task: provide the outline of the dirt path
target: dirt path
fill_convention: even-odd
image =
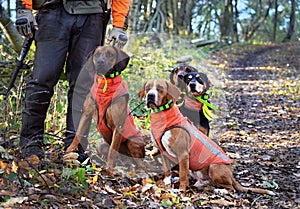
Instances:
[[[300,120],[299,122],[300,114],[299,78],[300,68],[299,62],[300,58],[300,44],[283,45],[230,47],[212,56],[218,66],[222,66],[225,70],[227,80],[226,85],[227,99],[229,114],[223,127],[226,131],[223,135],[223,141],[229,153],[235,153],[232,157],[236,159],[235,173],[240,182],[247,182],[246,186],[264,186],[268,185],[278,195],[274,198],[268,197],[260,197],[259,201],[250,196],[244,195],[244,198],[251,202],[253,208],[300,208],[300,166],[299,162],[300,150]]]

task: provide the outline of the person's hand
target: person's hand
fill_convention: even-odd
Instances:
[[[126,32],[126,30],[122,28],[114,27],[113,27],[107,39],[107,44],[111,44],[111,42],[113,42],[113,46],[120,48],[120,49],[124,47],[128,40]]]
[[[18,32],[23,36],[30,38],[32,38],[34,30],[38,30],[38,26],[34,16],[31,10],[29,9],[19,9],[17,10],[16,19],[16,27]]]

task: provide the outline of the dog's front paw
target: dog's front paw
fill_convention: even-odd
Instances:
[[[77,159],[79,155],[79,154],[75,152],[71,152],[66,154],[63,156],[63,162],[66,163],[70,163],[74,164],[79,165],[80,163]]]
[[[228,194],[229,194],[228,190],[226,189],[214,189],[214,193],[223,195]]]
[[[167,176],[169,177],[165,177],[163,181],[165,185],[174,184],[178,182],[179,182],[179,177],[175,177]]]
[[[165,185],[170,185],[172,183],[171,178],[171,176],[168,176],[164,178],[163,181]]]
[[[197,188],[202,188],[202,187],[207,185],[211,182],[208,180],[204,181],[202,180],[197,180],[197,181],[193,186]]]

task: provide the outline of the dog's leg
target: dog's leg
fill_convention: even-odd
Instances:
[[[127,139],[127,148],[130,156],[133,157],[139,168],[144,169],[145,169],[145,166],[142,159],[145,157],[145,152],[144,143],[141,139],[132,137],[134,138]]]
[[[210,182],[210,180],[208,174],[208,167],[202,169],[201,170],[193,171],[192,172],[194,179],[195,179],[198,181],[193,185],[198,188],[202,188],[204,186],[209,184]]]
[[[172,136],[177,138],[170,140],[170,146],[172,150],[176,155],[179,163],[179,173],[180,185],[179,189],[181,189],[186,192],[186,189],[189,184],[189,160],[190,142],[190,138],[186,131],[180,128],[175,128],[173,129],[177,129],[175,134]]]
[[[120,131],[119,133],[120,129],[114,129],[113,133],[112,140],[108,154],[107,159],[107,168],[109,171],[113,169],[114,165],[115,162],[117,158],[119,153],[119,150],[121,143],[122,136],[123,130],[121,134]]]
[[[162,163],[164,175],[164,180],[163,180],[165,185],[167,185],[171,184],[171,174],[170,169],[171,171],[170,165],[170,161],[167,159],[166,158],[162,152],[161,155]]]
[[[183,152],[179,157],[178,155],[179,165],[179,169],[180,185],[179,189],[183,189],[181,190],[186,191],[186,189],[189,184],[189,178],[188,180],[189,174],[189,153],[187,152]]]
[[[127,109],[128,105],[126,97],[120,97],[120,98],[110,105],[111,106],[107,109],[106,116],[108,128],[109,126],[113,132],[109,152],[107,158],[107,167],[110,171],[114,166],[114,164],[118,156],[118,154],[122,140],[124,129],[124,125],[127,115]]]
[[[72,142],[68,148],[66,149],[66,153],[77,151],[78,147],[78,146],[80,143],[84,133],[86,133],[87,129],[89,128],[90,120],[91,122],[94,112],[95,114],[96,108],[94,101],[91,98],[90,92],[86,97],[84,104],[83,113],[80,119],[80,120],[76,134]]]
[[[209,176],[214,184],[219,187],[225,188],[226,189],[230,192],[233,192],[234,190],[233,183],[232,178],[233,180],[232,171],[232,170],[230,166],[222,164],[211,164],[209,167],[208,172],[209,170]]]

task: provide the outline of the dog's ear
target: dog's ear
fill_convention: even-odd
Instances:
[[[205,83],[206,87],[206,91],[207,90],[211,87],[213,86],[213,85],[205,73],[199,73],[201,77]]]
[[[168,86],[167,93],[167,99],[169,100],[173,100],[175,102],[178,100],[181,93],[180,89],[175,86],[175,85],[170,82],[166,81],[167,83],[167,88]]]
[[[198,72],[198,71],[195,67],[188,65],[187,67],[186,65],[186,70],[185,70],[187,73],[192,72]]]
[[[170,81],[172,84],[176,84],[174,83],[178,81],[174,81],[174,75],[178,74],[177,73],[180,68],[181,67],[177,67],[175,68],[171,71],[170,75],[169,79],[170,77]]]
[[[145,93],[145,88],[146,82],[140,90],[139,89],[138,95],[140,99],[141,101],[146,94]]]
[[[87,58],[87,60],[91,58],[95,51],[99,46],[97,47],[96,47],[88,53]],[[102,46],[100,46],[100,47],[101,47]]]
[[[87,56],[87,60],[83,67],[83,69],[89,72],[95,72],[93,60],[93,55],[97,47],[96,48],[89,52],[89,54]]]
[[[122,72],[127,66],[130,59],[130,58],[127,53],[126,53],[118,48],[115,47],[115,49],[117,53],[117,61],[113,68],[119,72]]]

